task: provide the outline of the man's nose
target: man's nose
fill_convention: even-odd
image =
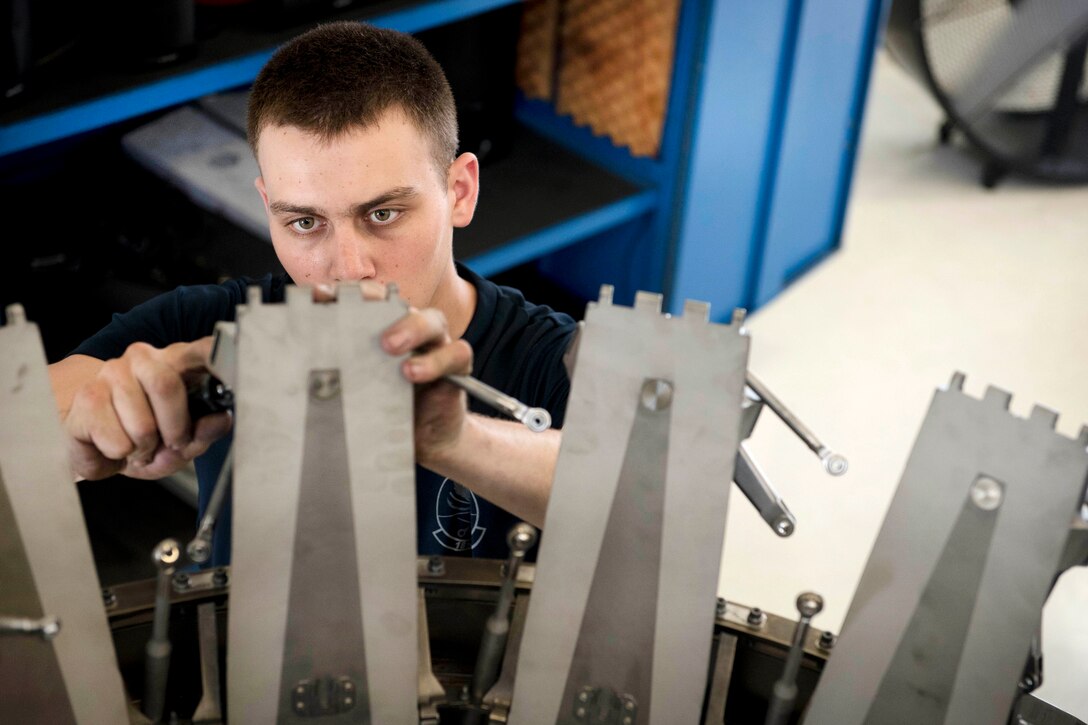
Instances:
[[[333,276],[335,282],[351,282],[376,277],[376,268],[372,256],[364,239],[353,233],[346,233],[338,236],[336,243]]]

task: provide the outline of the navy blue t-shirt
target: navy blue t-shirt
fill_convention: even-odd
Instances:
[[[519,291],[492,283],[458,263],[458,274],[477,288],[477,308],[463,337],[474,350],[473,376],[528,405],[547,409],[553,417],[553,427],[561,428],[569,390],[569,381],[562,359],[577,326],[572,317],[526,301]],[[71,352],[105,360],[120,356],[130,344],[142,341],[158,348],[177,342],[189,342],[212,334],[217,321],[234,321],[237,305],[245,303],[247,286],[259,285],[265,302],[282,302],[290,279],[285,275],[267,275],[261,278],[239,278],[216,285],[183,286],[115,316],[110,323]],[[519,519],[460,485],[417,465],[417,535],[419,555],[468,556],[499,559],[507,557],[506,533]],[[231,440],[227,435],[194,461],[199,484],[198,519],[203,516]],[[216,526],[211,567],[230,563],[231,510],[228,497]],[[470,397],[470,410],[486,415],[500,415]]]

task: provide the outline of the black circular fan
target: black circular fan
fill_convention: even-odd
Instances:
[[[1041,179],[1066,182],[1088,182],[1088,87],[1085,70],[1088,41],[1088,0],[892,0],[884,41],[891,57],[928,88],[948,117],[939,134],[944,143],[956,129],[985,156],[981,182],[991,188],[1005,173],[1014,172]]]

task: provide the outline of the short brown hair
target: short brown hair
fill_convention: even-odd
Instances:
[[[456,109],[451,89],[442,68],[419,40],[407,34],[353,21],[323,23],[280,46],[258,74],[249,94],[247,128],[249,143],[255,154],[262,129],[272,125],[287,125],[310,132],[329,140],[351,129],[372,126],[388,109],[399,108],[431,142],[437,167],[444,176],[457,151],[458,137]]]

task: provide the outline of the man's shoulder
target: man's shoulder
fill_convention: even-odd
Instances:
[[[102,359],[109,359],[121,355],[128,346],[136,342],[142,342],[161,347],[177,342],[189,342],[211,334],[217,322],[233,320],[237,306],[245,302],[249,287],[258,286],[262,291],[262,300],[268,302],[283,301],[285,287],[289,280],[285,274],[269,274],[262,277],[236,277],[213,284],[182,285],[154,297],[125,312],[115,314],[107,325],[81,343],[71,354],[83,354]]]
[[[459,264],[458,271],[459,275],[474,285],[477,291],[477,303],[472,322],[465,336],[475,346],[490,338],[508,333],[512,328],[542,328],[562,333],[572,331],[576,326],[575,320],[568,314],[554,310],[549,305],[530,302],[521,291],[516,288],[496,283],[481,276]]]
[[[229,304],[233,314],[233,306],[246,302],[249,289],[255,287],[260,289],[262,302],[283,302],[285,295],[285,288],[291,282],[285,273],[275,274],[270,273],[259,277],[243,276],[228,278],[217,283],[179,286],[169,294],[175,295],[181,304]]]

